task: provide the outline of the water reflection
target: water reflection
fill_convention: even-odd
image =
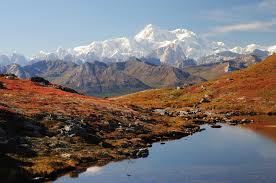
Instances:
[[[262,136],[263,130],[258,134],[260,128],[242,127],[223,126],[221,129],[213,129],[206,126],[207,130],[196,134],[191,137],[169,142],[164,145],[154,144],[150,151],[149,157],[144,159],[128,160],[115,163],[111,163],[103,167],[94,167],[82,174],[76,179],[72,179],[68,177],[61,177],[57,182],[69,183],[70,182],[108,182],[112,183],[117,182],[135,182],[139,183],[158,182],[179,182],[196,183],[201,182],[205,183],[222,182],[230,183],[265,182],[276,182],[276,176],[275,172],[276,168],[276,141],[272,141],[270,136]],[[273,127],[274,133],[276,132],[276,128]]]
[[[88,168],[84,174],[84,175],[88,175],[88,176],[100,174],[100,173],[103,168],[104,167],[93,166],[95,167],[92,167]]]
[[[276,116],[260,115],[262,116],[255,116],[251,117],[254,121],[255,122],[249,125],[245,125],[241,127],[243,127],[251,130],[272,140],[275,142],[276,142]]]

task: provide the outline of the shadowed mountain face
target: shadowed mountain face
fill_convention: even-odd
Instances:
[[[153,88],[170,87],[181,86],[185,85],[199,82],[204,81],[199,77],[197,77],[192,75],[187,72],[186,72],[181,69],[162,64],[162,65],[157,66],[149,64],[144,63],[139,60],[133,60],[127,62],[115,63],[110,66],[113,70],[118,70],[128,75],[136,78],[140,80],[144,83]]]
[[[86,63],[81,65],[70,72],[65,74],[61,77],[54,79],[53,81],[69,87],[75,88],[79,91],[89,95],[105,96],[125,94],[126,93],[130,93],[147,89],[151,88],[145,84],[141,81],[133,77],[126,75],[125,73],[114,70],[106,64],[99,62],[95,62],[93,63]]]

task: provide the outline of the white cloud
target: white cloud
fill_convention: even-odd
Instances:
[[[273,20],[265,22],[263,21],[257,21],[248,23],[244,23],[227,25],[220,26],[216,27],[211,31],[205,34],[205,36],[212,36],[218,34],[233,32],[272,32],[276,30],[272,28],[274,27],[272,26],[276,25],[276,19],[273,19]]]
[[[275,17],[276,13],[276,0],[259,0],[259,2],[254,2],[246,4],[233,6],[234,7],[228,7],[224,9],[211,9],[206,11],[203,15],[205,19],[212,20],[218,22],[225,22],[223,23],[229,22],[240,21],[242,20],[247,21],[251,20],[254,21],[253,19],[257,17],[263,18],[268,17],[273,18],[271,17]]]

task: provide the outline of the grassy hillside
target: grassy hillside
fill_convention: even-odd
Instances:
[[[264,112],[276,111],[276,55],[272,55],[263,61],[246,69],[228,74],[214,81],[206,82],[193,86],[179,90],[175,89],[158,89],[145,91],[116,98],[114,100],[126,103],[130,103],[147,108],[179,108],[198,105],[202,108],[210,110],[224,111],[229,110]],[[206,97],[211,101],[207,103],[199,103],[202,98]]]

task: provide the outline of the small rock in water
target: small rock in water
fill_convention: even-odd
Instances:
[[[211,125],[211,128],[221,128],[223,126],[220,125],[215,124]]]
[[[147,157],[149,154],[149,152],[147,148],[142,148],[140,149],[136,152],[134,153],[136,157],[143,158]]]
[[[162,145],[163,145],[166,143],[164,142],[159,143]]]

